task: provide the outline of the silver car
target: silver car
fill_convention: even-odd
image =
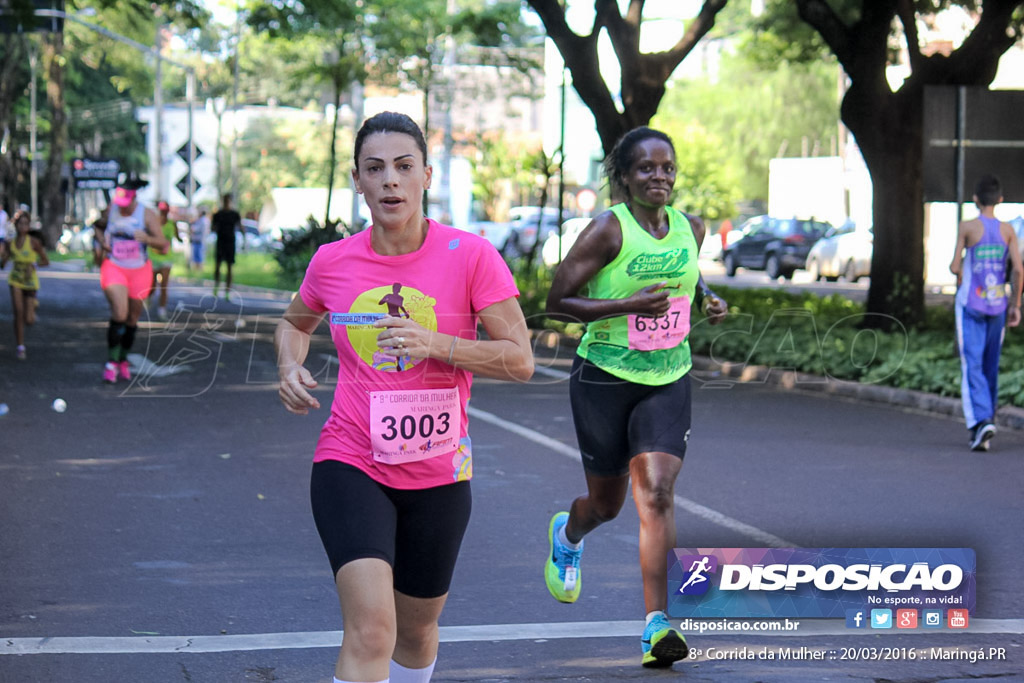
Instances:
[[[851,222],[829,232],[814,244],[807,257],[805,269],[809,272],[812,280],[817,281],[823,278],[830,282],[835,282],[841,277],[851,283],[856,282],[862,277],[870,276],[873,247],[873,232],[871,228],[858,227]]]

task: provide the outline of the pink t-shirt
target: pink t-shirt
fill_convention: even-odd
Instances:
[[[371,326],[375,320],[389,315],[409,318],[430,330],[475,340],[478,311],[519,294],[509,269],[491,244],[478,236],[430,220],[424,244],[414,253],[387,257],[374,252],[370,243],[371,229],[319,248],[310,263],[299,291],[304,304],[316,312],[325,313],[341,364],[330,415],[322,430],[313,461],[336,460],[356,466],[382,485],[401,489],[428,488],[471,478],[472,464],[466,407],[473,375],[436,359],[395,358],[381,354],[375,339],[384,329]]]

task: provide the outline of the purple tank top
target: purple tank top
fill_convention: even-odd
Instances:
[[[1006,260],[1007,245],[1000,231],[1000,222],[997,218],[979,217],[985,230],[980,241],[972,247],[967,248],[964,263],[964,277],[959,294],[966,294],[966,306],[984,315],[997,315],[1003,313],[1007,308],[1006,289]]]

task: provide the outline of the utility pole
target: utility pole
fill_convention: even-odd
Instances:
[[[238,138],[238,101],[239,71],[241,36],[241,7],[236,3],[235,49],[233,73],[232,106],[232,142],[230,159],[231,181],[231,192],[234,197],[236,208],[238,204],[237,150]]]
[[[454,106],[456,88],[455,83],[455,73],[456,51],[452,23],[452,18],[457,11],[456,0],[447,0],[447,34],[445,38],[445,55],[443,60],[445,77],[444,88],[447,94],[447,105],[444,109],[444,137],[442,167],[441,198],[443,213],[442,219],[448,223],[452,223],[454,219],[452,208],[451,162],[454,143],[453,136],[453,123],[452,110]]]
[[[154,126],[155,162],[156,173],[155,182],[156,200],[162,200],[166,198],[164,186],[163,153],[163,109],[162,76],[162,59],[161,55],[162,39],[161,32],[162,24],[158,22],[155,39],[155,55],[156,59],[155,72],[154,111]]]
[[[30,207],[31,221],[35,221],[38,215],[38,190],[37,149],[37,78],[38,56],[37,48],[34,41],[28,41],[29,48],[30,74],[31,79],[30,88],[30,149],[29,153],[30,165]]]

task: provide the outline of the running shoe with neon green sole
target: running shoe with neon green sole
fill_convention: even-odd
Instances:
[[[573,550],[560,543],[557,536],[559,530],[567,524],[569,512],[558,512],[552,518],[549,525],[549,553],[545,567],[545,579],[547,587],[552,596],[560,602],[573,603],[578,599],[581,588],[581,577],[579,564],[583,549],[582,542],[578,550]]]
[[[642,666],[650,668],[664,668],[671,667],[674,662],[684,659],[688,656],[689,650],[684,636],[673,628],[664,614],[657,614],[646,627],[642,639]]]

